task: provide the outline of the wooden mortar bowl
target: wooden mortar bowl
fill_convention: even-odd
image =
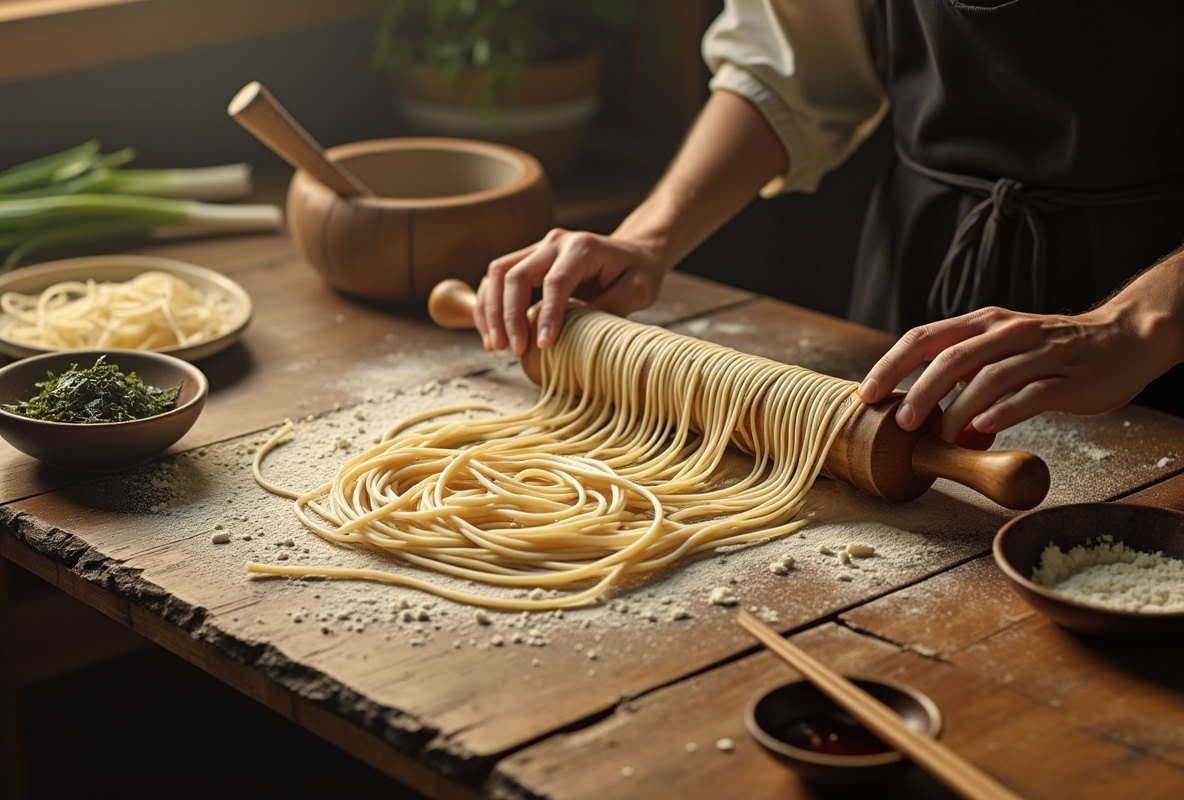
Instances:
[[[552,190],[541,166],[533,156],[505,145],[462,139],[409,137],[351,143],[326,150],[326,157],[343,165],[376,195],[372,197],[341,197],[302,169],[295,172],[287,194],[287,218],[290,235],[299,253],[338,291],[363,299],[396,303],[425,301],[434,285],[447,278],[457,278],[476,286],[491,260],[539,240],[553,224]]]

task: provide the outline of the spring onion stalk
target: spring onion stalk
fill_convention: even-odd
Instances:
[[[237,199],[249,195],[252,185],[249,165],[243,163],[208,167],[181,169],[114,169],[99,167],[66,181],[15,192],[0,193],[0,198],[30,198],[82,193],[116,193],[208,201]]]
[[[273,231],[283,225],[280,209],[275,205],[217,204],[212,201],[242,198],[251,191],[250,167],[245,164],[183,169],[130,169],[123,166],[135,157],[130,148],[104,155],[96,140],[53,155],[21,164],[0,173],[0,272],[18,265],[37,252],[63,246],[77,246],[121,240],[240,232]]]
[[[35,252],[54,246],[121,239],[137,235],[155,238],[189,234],[209,235],[219,233],[270,231],[278,229],[283,221],[279,208],[273,205],[216,204],[197,201],[109,194],[84,194],[53,197],[0,200],[0,244],[18,234],[19,243],[11,247],[0,269],[11,269]]]
[[[99,152],[99,144],[95,141],[91,141],[77,147],[46,157],[15,166],[0,173],[0,195],[67,181],[91,169]]]
[[[111,182],[106,190],[133,194],[207,201],[236,199],[249,195],[252,186],[249,164],[240,163],[208,167],[181,169],[146,169],[122,170],[111,174]]]

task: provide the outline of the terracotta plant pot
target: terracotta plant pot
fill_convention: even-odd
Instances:
[[[327,149],[326,156],[342,164],[377,196],[342,198],[300,169],[294,174],[287,195],[287,222],[296,249],[337,290],[363,299],[397,303],[425,301],[435,283],[454,277],[476,287],[491,260],[540,239],[552,225],[553,201],[550,185],[539,162],[527,153],[495,143],[443,138],[403,138],[360,142]]]
[[[585,147],[591,125],[599,105],[604,58],[598,50],[576,58],[530,65],[524,70],[514,90],[496,100],[493,108],[483,108],[480,99],[484,77],[480,71],[467,72],[454,81],[427,67],[412,67],[398,80],[398,102],[402,116],[412,134],[470,137],[507,144],[524,150],[536,156],[552,178],[562,177],[573,169]]]

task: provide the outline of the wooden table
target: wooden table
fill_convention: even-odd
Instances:
[[[483,626],[469,609],[389,586],[325,581],[251,580],[242,566],[247,559],[315,559],[330,552],[295,522],[288,502],[262,491],[250,476],[251,455],[284,418],[296,421],[296,437],[264,464],[278,483],[325,476],[400,411],[457,396],[522,404],[536,392],[510,360],[482,352],[474,333],[439,330],[419,314],[368,307],[329,290],[278,235],[165,246],[153,251],[221,270],[241,283],[256,301],[257,315],[241,343],[200,363],[213,389],[201,420],[164,460],[125,475],[85,478],[44,468],[0,443],[0,554],[411,787],[433,797],[702,797],[789,798],[815,795],[759,750],[743,728],[742,709],[758,689],[793,677],[731,620],[735,609],[710,604],[706,594],[722,584],[810,652],[841,669],[902,679],[928,692],[945,712],[944,742],[1027,798],[1184,797],[1184,647],[1174,642],[1105,642],[1076,638],[1033,612],[1005,587],[989,556],[991,537],[1010,514],[963,488],[942,482],[915,503],[895,506],[822,479],[806,503],[812,524],[791,538],[693,563],[596,609],[530,618],[502,613]],[[1184,509],[1184,421],[1131,407],[1095,418],[1043,417],[1007,433],[999,444],[1030,449],[1048,460],[1054,480],[1048,503],[1129,499]],[[888,336],[806,310],[676,273],[656,306],[638,318],[750,352],[857,379],[890,343]],[[943,788],[915,769],[883,796],[943,797]],[[825,552],[855,541],[874,544],[878,556],[852,569]],[[797,561],[789,575],[772,574],[768,563],[788,553]],[[232,533],[229,545],[211,543],[218,529]]]

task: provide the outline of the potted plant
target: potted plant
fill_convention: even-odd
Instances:
[[[553,178],[566,174],[577,160],[599,102],[604,46],[611,36],[623,30],[635,16],[640,0],[390,0],[378,24],[373,63],[395,77],[399,107],[412,134],[445,135],[487,139],[515,145],[536,155]]]

